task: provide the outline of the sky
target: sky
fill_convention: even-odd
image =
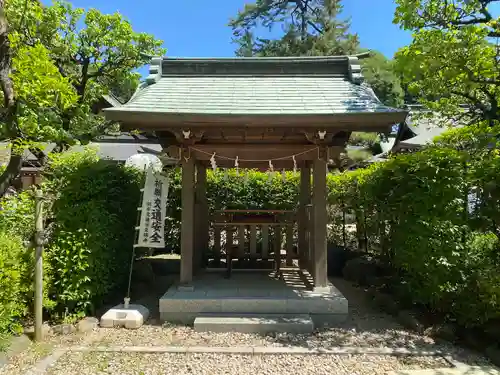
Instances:
[[[131,22],[135,31],[151,33],[157,38],[163,40],[168,56],[177,57],[229,57],[234,56],[235,45],[231,41],[232,35],[231,28],[227,26],[228,21],[248,0],[214,0],[209,2],[205,0],[104,0],[72,0],[73,6],[85,8],[96,8],[105,13],[112,13],[119,11]],[[391,23],[395,7],[393,0],[345,0],[343,17],[350,17],[352,24],[352,32],[358,33],[362,47],[378,50],[388,57],[392,57],[398,48],[408,44],[412,36]]]

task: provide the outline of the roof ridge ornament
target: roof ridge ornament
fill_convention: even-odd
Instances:
[[[357,84],[361,84],[364,82],[364,78],[361,72],[361,65],[360,65],[358,56],[349,56],[348,58],[349,78],[352,83]]]
[[[149,74],[146,79],[147,84],[150,85],[155,83],[161,78],[162,72],[162,65],[163,57],[153,57],[151,60],[149,70]]]

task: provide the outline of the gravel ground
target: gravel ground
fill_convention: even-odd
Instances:
[[[25,374],[32,365],[56,348],[65,348],[73,345],[82,346],[88,345],[93,346],[210,346],[223,347],[246,346],[294,346],[310,348],[328,348],[342,346],[367,347],[385,347],[430,350],[440,350],[469,365],[489,364],[483,357],[450,344],[436,343],[433,339],[415,334],[405,329],[395,322],[392,317],[374,310],[368,305],[363,291],[342,280],[335,280],[335,284],[349,300],[350,317],[340,328],[318,331],[310,335],[275,334],[266,336],[236,333],[197,333],[191,327],[158,324],[154,311],[152,317],[140,330],[112,329],[97,329],[90,333],[64,336],[51,336],[42,344],[32,345],[30,349],[12,359],[6,368],[0,369],[0,373],[16,375]],[[95,368],[89,374],[100,373],[95,370],[107,363],[112,363],[113,372],[108,373],[141,375],[138,369],[127,373],[126,362],[135,361],[143,367],[143,374],[165,373],[162,367],[173,366],[166,373],[180,374],[187,373],[215,373],[202,371],[202,363],[217,363],[221,366],[219,373],[234,373],[231,366],[243,367],[235,361],[220,361],[220,357],[239,360],[240,356],[214,355],[199,355],[189,354],[189,363],[197,372],[188,372],[186,355],[164,354],[160,355],[146,354],[139,355],[112,353],[72,353],[57,361],[53,374],[73,373],[84,374],[79,368],[85,362],[83,357],[90,356]],[[343,374],[384,373],[387,367],[393,369],[404,365],[403,360],[388,356],[378,357],[370,356],[373,366],[363,362],[363,356],[321,356],[320,368],[328,369],[329,374],[336,373]],[[309,356],[279,356],[249,357],[241,356],[243,362],[249,368],[248,373],[264,374],[268,371],[275,374],[285,369],[290,361],[303,373],[322,373],[316,365],[313,372],[307,372],[307,368],[313,365],[316,360]],[[69,368],[73,365],[78,371],[61,372],[58,368]],[[157,296],[151,296],[151,306],[157,306]],[[259,366],[268,363],[267,370],[259,370]],[[280,365],[277,358],[284,358],[284,365]],[[361,369],[355,363],[359,360],[362,364]]]
[[[139,375],[168,374],[182,375],[187,374],[205,374],[209,375],[226,374],[252,375],[259,374],[287,374],[291,371],[304,375],[334,374],[339,375],[373,375],[384,374],[389,371],[449,367],[445,361],[436,358],[420,357],[389,357],[354,355],[356,356],[337,356],[333,355],[311,356],[286,355],[258,356],[207,354],[162,354],[70,353],[61,358],[55,365],[48,370],[47,375],[64,375],[69,374],[92,375],[102,374]]]

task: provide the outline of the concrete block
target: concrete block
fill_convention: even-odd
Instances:
[[[149,316],[149,310],[145,307],[141,305],[131,304],[126,309],[123,304],[120,304],[107,311],[101,318],[100,322],[100,326],[106,328],[110,328],[118,326],[122,326],[128,329],[136,329],[142,326]]]
[[[195,331],[200,332],[230,332],[253,333],[264,334],[272,332],[283,332],[297,334],[305,334],[312,333],[314,329],[313,321],[309,315],[283,316],[261,315],[242,315],[240,316],[200,316],[195,319],[194,324]]]

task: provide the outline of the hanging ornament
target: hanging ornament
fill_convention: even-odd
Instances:
[[[269,184],[272,183],[274,172],[269,171],[268,174],[268,182]]]
[[[297,171],[297,164],[296,160],[295,155],[292,156],[293,162],[293,172],[296,173]]]
[[[217,153],[214,152],[210,159],[211,167],[214,173],[216,172],[217,166],[215,158],[215,154]]]
[[[284,168],[282,171],[282,181],[285,182],[286,182],[286,171]]]
[[[224,181],[227,181],[228,179],[228,170],[226,169],[224,169]]]
[[[239,167],[238,156],[236,156],[235,163],[236,174],[238,177],[239,173]]]

